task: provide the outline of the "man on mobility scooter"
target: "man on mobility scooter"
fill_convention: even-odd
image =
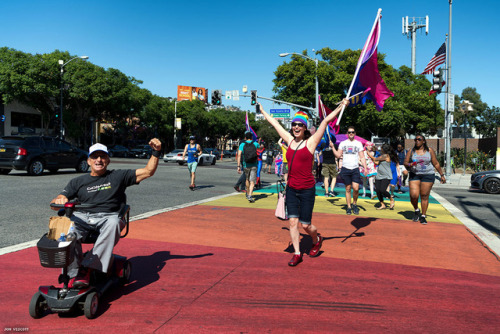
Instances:
[[[145,167],[137,170],[107,170],[110,160],[107,147],[99,143],[90,147],[88,161],[92,173],[80,176],[70,181],[64,189],[51,203],[63,205],[76,197],[81,204],[88,204],[92,206],[75,212],[70,218],[74,223],[75,231],[77,236],[74,253],[74,260],[68,268],[69,288],[85,288],[89,286],[91,270],[96,270],[107,273],[112,259],[114,246],[119,242],[123,222],[119,216],[119,212],[126,204],[126,198],[125,191],[127,187],[136,184],[154,175],[157,168],[161,149],[161,142],[154,137],[149,143],[153,150],[152,156]],[[81,241],[92,231],[97,231],[99,234],[92,250],[83,257]]]

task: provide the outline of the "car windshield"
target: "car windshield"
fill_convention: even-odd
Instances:
[[[183,152],[183,150],[181,149],[176,149],[171,152],[169,153],[176,153]]]

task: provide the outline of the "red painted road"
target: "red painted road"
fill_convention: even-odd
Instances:
[[[461,225],[438,223],[422,226],[416,223],[325,214],[314,214],[315,223],[326,238],[321,256],[314,258],[305,257],[304,262],[294,269],[285,265],[291,256],[287,251],[289,238],[286,224],[275,219],[271,210],[221,207],[203,205],[173,211],[131,223],[131,234],[117,245],[116,253],[130,258],[133,266],[132,282],[125,287],[115,289],[101,300],[99,316],[91,321],[82,315],[66,317],[50,314],[36,321],[28,315],[29,302],[38,285],[56,283],[59,270],[42,268],[39,263],[36,247],[0,256],[0,324],[6,329],[25,329],[38,333],[100,333],[105,332],[182,333],[242,332],[246,333],[367,332],[497,333],[500,326],[500,264],[497,258]],[[302,247],[307,251],[309,239],[305,236]]]

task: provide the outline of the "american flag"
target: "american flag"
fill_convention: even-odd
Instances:
[[[446,45],[444,42],[427,65],[422,74],[431,74],[435,68],[439,65],[444,63],[446,59]]]

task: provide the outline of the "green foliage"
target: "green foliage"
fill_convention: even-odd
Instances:
[[[467,160],[466,166],[467,170],[477,171],[484,170],[491,170],[495,169],[495,157],[484,152],[478,150],[474,151],[468,151],[466,156]],[[463,168],[464,158],[464,148],[452,148],[450,153],[453,160],[452,167],[457,168]]]

